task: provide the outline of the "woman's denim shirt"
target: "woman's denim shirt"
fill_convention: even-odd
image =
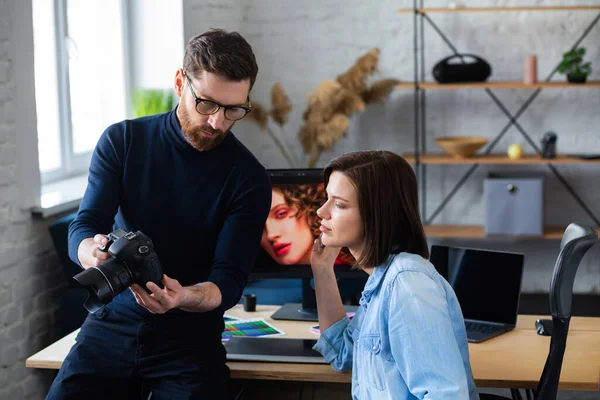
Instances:
[[[336,371],[352,371],[352,399],[425,399],[448,400],[457,399],[474,400],[479,398],[472,375],[463,316],[454,291],[443,277],[439,275],[431,263],[418,255],[406,253],[389,256],[386,263],[374,269],[365,286],[357,312],[351,321],[346,317],[330,327],[322,334],[314,347]]]

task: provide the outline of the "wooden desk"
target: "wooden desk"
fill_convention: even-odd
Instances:
[[[575,330],[600,331],[600,318],[588,317],[572,317],[570,323],[569,334]],[[535,330],[535,321],[538,319],[551,319],[551,316],[533,315],[519,315],[518,318],[516,327],[519,329],[531,329]]]
[[[518,320],[517,329],[484,342],[476,344],[469,344],[470,360],[477,387],[514,388],[536,388],[548,353],[549,345],[549,337],[543,337],[535,333],[534,321],[542,316],[521,315]],[[600,391],[600,331],[600,318],[588,318],[574,317],[571,323],[559,389],[596,391]],[[351,374],[335,372],[329,365],[250,362],[228,362],[232,378],[241,379],[285,380],[294,381],[351,383]],[[253,318],[262,317],[285,332],[288,337],[317,339],[318,335],[308,330],[315,322],[275,321],[269,317],[279,306],[257,306],[257,312],[245,313],[239,305],[226,313],[241,318]],[[77,331],[67,336],[27,359],[26,367],[58,369],[74,342]]]

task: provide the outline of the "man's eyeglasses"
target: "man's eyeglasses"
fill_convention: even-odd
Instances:
[[[226,119],[233,121],[241,120],[243,118],[251,111],[251,104],[248,97],[248,107],[238,106],[225,106],[214,101],[197,97],[186,72],[184,71],[189,88],[195,101],[195,107],[197,112],[202,115],[211,115],[217,113],[222,107],[224,110],[224,115]]]

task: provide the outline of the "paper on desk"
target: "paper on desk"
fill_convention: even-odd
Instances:
[[[268,323],[264,318],[256,318],[254,319],[246,319],[244,320],[240,319],[233,321],[226,321],[224,331],[222,335],[222,341],[228,341],[232,336],[253,337],[273,336],[284,335],[286,333]]]
[[[316,325],[309,328],[309,331],[313,333],[319,334],[321,333],[319,327],[319,325]],[[355,313],[356,312],[347,312],[347,315],[350,320],[354,317]]]
[[[223,316],[224,321],[227,322],[232,321],[239,320],[239,318],[233,316],[225,313]]]

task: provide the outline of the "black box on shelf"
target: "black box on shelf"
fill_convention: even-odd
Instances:
[[[484,181],[484,202],[485,214],[484,231],[485,235],[537,236],[542,236],[544,232],[544,204],[543,175],[519,175],[513,174],[509,175],[491,174]]]

